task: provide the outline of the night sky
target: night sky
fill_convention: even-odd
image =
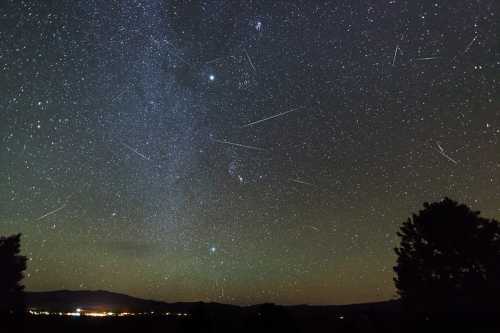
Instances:
[[[102,289],[166,301],[212,301],[239,304],[267,302],[284,303],[336,304],[385,300],[396,296],[392,279],[398,226],[426,202],[449,196],[492,218],[500,219],[500,19],[496,0],[430,1],[228,1],[93,0],[69,1],[1,0],[0,9],[0,235],[22,232],[23,253],[30,258],[24,282],[29,290],[78,289]]]

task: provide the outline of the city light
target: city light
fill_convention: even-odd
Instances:
[[[148,312],[114,312],[104,311],[86,310],[81,308],[77,308],[72,312],[51,312],[43,310],[33,309],[29,309],[28,312],[30,315],[41,316],[59,316],[82,317],[92,317],[96,318],[111,317],[116,317],[139,316],[151,316],[155,315],[184,317],[190,315],[187,313],[175,313],[171,312],[157,313],[152,311]]]

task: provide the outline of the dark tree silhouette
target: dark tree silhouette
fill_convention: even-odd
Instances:
[[[398,257],[394,270],[396,274],[395,284],[405,309],[419,313],[454,312],[485,312],[498,311],[500,299],[500,228],[498,222],[480,217],[480,212],[470,210],[467,206],[446,198],[440,202],[424,203],[424,209],[404,222],[398,235],[401,239],[400,247],[394,249]]]
[[[24,300],[23,293],[24,287],[21,282],[23,278],[23,272],[26,268],[26,257],[20,255],[20,240],[21,234],[17,234],[9,237],[0,237],[0,314],[5,314],[20,313],[24,312]]]

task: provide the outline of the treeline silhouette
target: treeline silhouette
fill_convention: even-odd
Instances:
[[[9,237],[0,237],[0,311],[2,315],[23,313],[25,311],[23,293],[24,287],[21,282],[24,276],[23,272],[26,268],[27,257],[20,255],[20,240],[21,234],[17,234]]]
[[[0,324],[1,322],[0,331],[12,332],[21,331],[23,324],[25,312],[25,306],[22,280],[24,276],[23,273],[26,268],[27,257],[20,255],[20,242],[21,234],[17,234],[9,237],[0,237]]]
[[[386,314],[365,309],[341,322],[337,318],[328,318],[328,307],[283,307],[272,304],[265,304],[251,308],[243,317],[222,318],[212,314],[210,304],[199,303],[193,310],[188,320],[170,327],[175,331],[200,332],[251,332],[255,331],[294,332],[320,331],[333,329],[341,331],[379,332],[418,331],[432,329],[437,320],[450,319],[462,328],[465,321],[486,320],[499,328],[500,308],[500,226],[497,220],[481,217],[479,212],[448,198],[436,202],[423,204],[424,208],[404,222],[397,234],[400,238],[400,245],[394,249],[397,255],[394,280],[399,299],[396,303],[399,311]],[[20,234],[8,237],[0,237],[0,314],[12,317],[25,313],[22,281],[27,259],[20,254]],[[129,324],[111,324],[104,331],[120,330],[126,333],[141,326],[144,332],[148,331],[147,327],[156,332],[155,324],[161,319],[135,320],[137,327]],[[73,325],[70,331],[79,331],[74,321],[64,323]],[[78,325],[88,325],[87,321],[81,320]],[[49,331],[51,322],[44,321]],[[69,327],[63,326],[60,331],[66,331]],[[86,326],[80,330],[85,331],[90,327]]]
[[[497,221],[480,217],[480,212],[473,210],[446,197],[443,201],[432,203],[424,203],[424,209],[404,222],[398,233],[402,242],[395,250],[398,257],[394,270],[396,274],[394,281],[404,307],[406,311],[427,315],[446,312],[473,313],[499,312],[500,292],[500,227]]]

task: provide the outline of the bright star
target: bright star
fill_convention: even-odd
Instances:
[[[210,75],[209,78],[210,81],[214,81],[215,80],[215,76],[214,75]]]

